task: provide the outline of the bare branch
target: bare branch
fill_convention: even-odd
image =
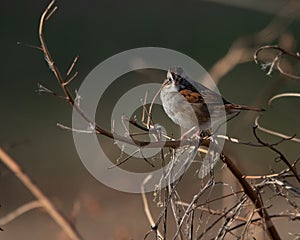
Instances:
[[[55,1],[52,1],[41,17],[39,31],[41,45],[41,49],[50,68],[53,72],[64,94],[65,98],[87,123],[88,126],[92,129],[91,133],[99,134],[123,143],[137,146],[138,150],[123,160],[117,166],[121,164],[139,152],[142,153],[143,148],[161,148],[161,146],[172,148],[177,148],[181,145],[192,146],[195,142],[191,139],[181,139],[166,141],[162,141],[161,134],[157,129],[152,130],[151,126],[154,125],[152,121],[151,114],[155,98],[159,95],[159,90],[155,95],[148,110],[146,104],[147,92],[143,102],[143,120],[146,120],[145,127],[141,126],[134,120],[123,118],[122,121],[128,121],[133,125],[149,134],[153,134],[157,136],[154,142],[135,140],[127,128],[124,122],[123,123],[128,134],[124,137],[114,133],[114,124],[110,132],[104,129],[91,120],[80,108],[80,96],[77,94],[74,99],[68,84],[77,76],[77,72],[71,74],[77,62],[77,56],[63,78],[51,55],[46,45],[43,34],[44,24],[53,14],[56,9],[54,5]],[[158,219],[155,223],[149,209],[149,205],[146,198],[144,186],[151,177],[146,178],[142,186],[142,195],[145,211],[152,230],[156,235],[156,239],[166,239],[168,209],[171,205],[177,229],[174,238],[180,237],[183,239],[188,236],[192,239],[195,229],[195,215],[199,199],[206,190],[210,193],[211,187],[214,183],[213,172],[211,169],[211,177],[209,181],[195,196],[186,209],[185,206],[175,206],[174,202],[180,198],[176,188],[182,177],[176,182],[168,185],[165,195],[164,202],[162,201],[163,208]],[[254,212],[259,214],[261,222],[263,223],[270,238],[276,240],[281,239],[269,215],[259,192],[256,188],[247,181],[249,178],[242,174],[236,165],[229,157],[222,153],[220,157],[241,185],[246,197],[240,201],[234,203],[234,207],[224,210],[217,220],[206,229],[206,232],[222,219],[225,220],[216,236],[222,238],[233,229],[232,225],[233,221],[240,218],[239,214],[241,210],[246,204],[246,200],[250,199],[255,208],[245,221],[246,225],[243,232],[244,234],[251,224],[262,225],[252,219]],[[252,37],[246,37],[238,39],[231,47],[227,54],[212,68],[211,72],[214,78],[218,80],[238,64],[245,62],[250,61],[254,49],[252,44],[260,44],[267,40],[274,39],[281,33],[286,25],[290,23],[290,20],[277,29],[276,27],[279,21],[269,25],[259,33]],[[257,144],[232,138],[225,136],[218,136],[232,142],[260,147],[274,148],[274,145],[261,142]],[[280,62],[284,54],[289,55],[282,51],[268,66],[270,74],[276,68],[281,72]],[[289,168],[275,177],[280,176],[290,170],[295,174],[296,163],[287,166]],[[201,141],[201,147],[208,147],[211,141],[208,137]],[[58,125],[67,130],[84,132],[63,125]],[[171,179],[171,170],[162,177]],[[158,230],[162,223],[164,231],[161,234]],[[161,151],[163,164],[165,164],[163,151]],[[274,96],[271,102],[275,99],[282,96]],[[211,215],[213,211],[208,208],[207,209]],[[208,198],[207,203],[213,200]],[[145,157],[144,160],[151,164]],[[185,223],[186,229],[182,229]],[[269,29],[272,33],[270,38]],[[181,214],[177,213],[180,208]],[[187,230],[188,234],[184,234]],[[147,238],[149,234],[144,237]]]
[[[293,74],[289,73],[282,69],[281,65],[282,59],[283,56],[286,55],[291,57],[297,60],[298,61],[300,61],[300,55],[297,53],[290,52],[282,48],[277,45],[265,45],[267,46],[263,46],[257,49],[254,54],[254,61],[258,64],[260,63],[259,56],[262,51],[271,50],[277,50],[278,52],[271,63],[265,63],[267,64],[266,66],[270,65],[270,68],[267,74],[269,76],[275,67],[281,74],[290,78],[299,80],[300,78],[300,76],[297,76]],[[265,64],[264,62],[263,65]]]
[[[255,45],[260,46],[268,43],[273,41],[280,36],[288,26],[294,21],[296,14],[292,15],[289,14],[289,18],[283,18],[280,16],[284,13],[290,12],[291,7],[288,5],[282,9],[280,13],[267,25],[261,30],[257,33],[251,36],[247,36],[241,37],[234,41],[231,45],[228,51],[225,56],[218,60],[214,65],[209,72],[212,77],[216,83],[220,81],[220,79],[233,69],[236,65],[248,62],[252,60],[253,53],[255,50]]]
[[[73,240],[81,240],[82,238],[75,228],[69,222],[56,208],[50,201],[42,192],[32,181],[29,177],[11,157],[1,148],[0,149],[0,158],[2,161],[15,175],[24,185],[38,200],[41,205],[66,234]]]
[[[264,145],[279,155],[280,159],[287,165],[289,169],[294,175],[298,182],[300,183],[300,178],[297,172],[296,167],[291,165],[284,155],[283,153],[282,153],[277,149],[275,147],[268,144],[262,141],[258,136],[256,132],[257,127],[255,125],[253,128],[253,133],[255,137],[258,141],[260,143]]]
[[[260,216],[264,221],[266,225],[266,229],[268,234],[271,238],[272,239],[277,240],[281,239],[277,231],[277,230],[273,224],[269,215],[260,197],[258,192],[248,183],[246,179],[244,179],[243,175],[237,167],[230,158],[223,153],[221,155],[221,159],[227,166],[235,177],[239,182],[243,188],[246,194],[255,206]]]
[[[17,42],[17,45],[21,45],[27,47],[35,49],[42,51],[44,50],[40,47],[33,45],[21,42]]]
[[[285,97],[300,97],[300,93],[281,93],[283,94],[278,94],[273,96],[273,97],[269,99],[268,104],[269,105],[271,106],[273,101],[276,99],[282,98]]]
[[[144,180],[141,186],[141,194],[144,207],[144,210],[148,220],[152,229],[155,227],[155,223],[152,216],[147,199],[145,192],[145,186],[147,183],[152,177],[152,176],[150,173]],[[163,239],[162,234],[160,233],[158,229],[156,229],[156,233],[160,239]],[[145,239],[147,236],[146,234]]]
[[[261,126],[259,123],[259,117],[260,119],[259,115],[255,120],[255,124],[254,122],[256,128],[261,131],[278,137],[289,140],[293,141],[298,142],[300,143],[300,139],[295,137],[296,136],[290,136],[270,130]]]
[[[34,201],[32,201],[28,203],[24,204],[0,219],[0,226],[3,226],[9,223],[25,213],[34,209],[43,207],[42,203],[38,200]]]
[[[79,56],[76,56],[73,61],[67,72],[66,77],[67,80],[68,78],[73,70],[73,69],[77,63],[77,62],[79,58]]]

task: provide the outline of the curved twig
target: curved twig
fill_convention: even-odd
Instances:
[[[269,105],[271,106],[273,101],[276,99],[282,98],[285,97],[300,97],[300,93],[281,93],[283,94],[278,94],[273,96],[273,97],[269,99],[268,104]]]
[[[24,204],[13,211],[9,213],[5,216],[1,218],[0,219],[0,226],[3,226],[7,224],[25,213],[30,211],[34,209],[43,207],[43,206],[39,200],[35,200],[28,203]]]
[[[291,74],[286,72],[282,69],[280,64],[283,56],[286,55],[296,59],[296,60],[300,61],[300,57],[299,53],[296,53],[290,52],[282,48],[277,45],[265,45],[267,46],[263,46],[257,49],[254,54],[254,60],[256,64],[260,64],[259,55],[263,50],[270,50],[270,49],[279,51],[278,52],[278,54],[276,55],[271,63],[268,63],[269,67],[270,67],[268,72],[267,75],[270,75],[274,68],[275,66],[277,69],[281,74],[290,78],[296,79],[300,80],[300,76],[295,76],[297,75]]]
[[[259,130],[266,133],[279,137],[286,140],[290,140],[292,141],[299,142],[300,144],[300,139],[295,137],[296,136],[290,136],[274,131],[268,129],[263,127],[259,124],[259,117],[260,119],[259,115],[255,120],[254,123],[255,127]]]
[[[253,129],[253,133],[258,142],[264,145],[279,155],[279,158],[286,164],[289,169],[294,175],[298,182],[300,183],[300,177],[297,172],[296,167],[291,164],[290,163],[284,155],[284,154],[277,149],[275,147],[268,144],[262,141],[258,136],[256,132],[257,126],[254,126]]]

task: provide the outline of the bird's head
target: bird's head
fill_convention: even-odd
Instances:
[[[184,77],[184,72],[182,68],[180,67],[173,67],[169,69],[167,73],[167,77],[164,82],[163,85],[166,86],[177,86],[181,83],[180,82]]]

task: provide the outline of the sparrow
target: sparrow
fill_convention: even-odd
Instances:
[[[162,85],[160,96],[164,111],[173,122],[177,124],[186,131],[199,126],[199,130],[206,130],[211,128],[211,118],[217,119],[222,117],[225,111],[226,116],[237,114],[243,110],[248,110],[260,112],[264,111],[264,109],[256,107],[235,104],[231,103],[216,93],[198,82],[193,81],[187,76],[185,74],[182,68],[178,67],[173,67],[168,70],[166,78]]]

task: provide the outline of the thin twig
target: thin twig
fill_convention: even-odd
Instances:
[[[201,206],[197,206],[195,209],[195,210],[199,210],[210,213],[210,214],[215,215],[224,215],[224,209],[220,210],[214,210],[210,208],[206,208]],[[237,220],[244,222],[247,222],[248,219],[240,216],[234,216],[234,219]],[[188,207],[189,205],[189,203],[179,202],[179,201],[175,203],[177,204]],[[257,225],[259,225],[258,223]]]
[[[284,70],[281,67],[281,61],[283,56],[286,55],[291,57],[297,60],[298,61],[300,61],[300,55],[296,53],[291,52],[284,49],[277,45],[265,45],[267,46],[263,46],[257,49],[254,54],[254,60],[257,64],[260,63],[259,56],[259,55],[262,51],[269,50],[277,50],[278,52],[278,54],[276,55],[271,63],[270,68],[267,74],[269,76],[272,71],[275,66],[279,72],[283,75],[294,79],[300,80],[300,76],[297,76],[293,74],[288,73]]]
[[[0,219],[0,226],[3,226],[7,224],[25,213],[30,211],[34,209],[43,207],[43,206],[39,200],[35,200],[28,203],[24,204],[16,209],[9,213],[5,216],[1,218]]]
[[[292,214],[271,214],[270,217],[271,219],[276,218],[288,218],[288,220],[295,221],[299,221],[300,219],[300,215],[299,213],[295,214],[291,213]],[[237,229],[245,225],[248,222],[243,222],[231,228],[230,227],[230,231]],[[256,219],[251,219],[251,224],[253,224],[253,223],[261,221],[261,218],[254,218]]]
[[[141,194],[144,207],[144,210],[148,220],[152,229],[156,228],[154,227],[156,226],[151,213],[147,199],[145,192],[145,186],[147,183],[152,177],[152,176],[150,173],[144,180],[141,186]],[[160,230],[156,229],[156,234],[162,239],[163,239],[162,234],[158,231]],[[147,236],[146,234],[145,239]]]
[[[66,80],[67,80],[73,70],[73,69],[77,63],[77,62],[79,58],[79,56],[76,56],[73,61],[67,72],[66,76]]]
[[[289,169],[294,175],[298,182],[300,183],[300,178],[295,167],[296,166],[292,166],[282,152],[281,152],[273,146],[270,145],[262,141],[258,136],[256,132],[257,127],[255,125],[253,128],[253,133],[258,142],[264,145],[270,149],[274,152],[278,154],[281,160],[286,164]]]
[[[254,209],[253,212],[252,210],[246,222],[243,230],[241,234],[241,240],[244,240],[248,238],[245,238],[245,237],[247,230],[252,223],[251,221],[253,217],[256,212]]]
[[[268,104],[269,105],[271,106],[273,101],[276,99],[282,98],[285,97],[300,97],[300,93],[281,93],[283,94],[278,94],[273,96],[273,97],[269,99]]]
[[[162,84],[160,88],[154,96],[150,104],[148,112],[147,125],[148,128],[150,128],[150,122],[152,122],[152,116],[151,118],[153,106],[156,98],[157,98],[161,91],[164,86]],[[153,126],[153,123],[152,124]]]
[[[284,134],[274,131],[271,130],[263,127],[259,124],[259,116],[255,119],[254,123],[257,129],[263,132],[279,137],[283,139],[287,139],[291,141],[298,142],[300,143],[300,139],[295,137],[296,136],[289,136],[285,134]]]
[[[134,155],[140,152],[140,149],[135,150],[133,153],[132,153],[129,155],[124,159],[116,164],[115,164],[111,166],[107,168],[110,169],[117,167],[118,166],[119,166],[127,161],[131,158],[135,156]]]

